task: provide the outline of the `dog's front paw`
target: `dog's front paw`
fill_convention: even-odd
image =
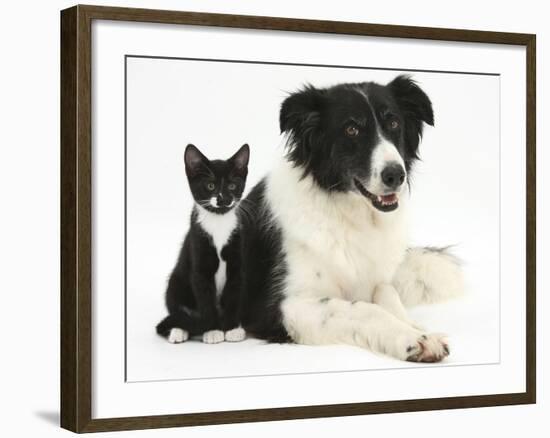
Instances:
[[[168,342],[173,343],[181,343],[185,341],[189,338],[189,335],[187,331],[180,328],[172,328],[169,334],[168,338]]]
[[[245,330],[241,327],[236,327],[236,328],[229,330],[225,332],[225,340],[229,342],[239,342],[244,340],[246,336],[246,334]]]
[[[416,362],[430,362],[428,363],[438,362],[442,360],[450,354],[450,350],[445,336],[440,334],[426,334],[420,336],[415,342],[407,347],[407,361]]]
[[[214,344],[219,343],[224,341],[224,332],[220,330],[211,330],[206,332],[205,332],[202,337],[202,341],[205,343],[210,344]]]

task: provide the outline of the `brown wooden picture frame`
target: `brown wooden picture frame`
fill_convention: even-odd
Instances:
[[[536,78],[535,73],[536,35],[526,34],[448,29],[265,17],[89,6],[80,5],[61,11],[61,426],[75,432],[87,432],[262,421],[371,414],[536,403],[536,159],[535,144]],[[92,419],[92,260],[91,255],[92,239],[91,70],[91,25],[93,20],[109,20],[303,32],[482,43],[516,45],[526,47],[526,138],[527,168],[526,219],[527,223],[526,246],[526,392],[519,393],[328,405],[171,415]]]

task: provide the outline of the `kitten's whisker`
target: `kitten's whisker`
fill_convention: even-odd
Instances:
[[[210,201],[196,201],[196,202],[199,206],[204,207],[211,206]]]

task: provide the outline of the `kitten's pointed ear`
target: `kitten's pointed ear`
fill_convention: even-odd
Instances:
[[[202,165],[208,163],[208,159],[203,155],[197,147],[192,144],[188,144],[185,151],[184,156],[185,166],[188,176],[195,176],[199,172]]]
[[[247,172],[247,170],[250,154],[250,149],[248,144],[244,144],[229,160],[232,162],[236,171],[242,174]]]

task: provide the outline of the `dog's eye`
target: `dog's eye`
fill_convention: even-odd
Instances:
[[[211,182],[207,183],[206,186],[207,190],[212,191],[215,189],[215,184]]]
[[[400,125],[398,120],[397,122],[395,119],[390,122],[390,128],[391,130],[395,130],[399,128]]]
[[[345,126],[345,134],[349,137],[355,137],[359,135],[359,129],[356,125],[352,124]]]
[[[228,189],[231,190],[235,190],[236,188],[236,184],[232,183],[228,184]]]

